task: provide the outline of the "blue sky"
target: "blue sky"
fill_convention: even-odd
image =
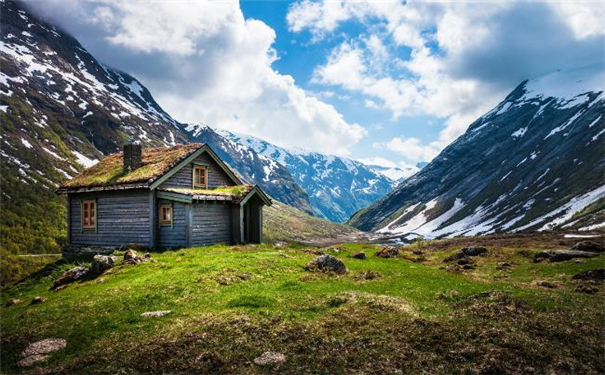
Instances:
[[[309,32],[296,33],[289,30],[286,18],[292,3],[284,1],[243,1],[240,6],[245,17],[261,20],[275,30],[276,38],[273,46],[279,57],[272,65],[278,72],[294,76],[298,85],[309,92],[320,96],[322,100],[332,105],[340,111],[349,122],[357,122],[364,125],[369,133],[356,146],[350,156],[354,158],[372,158],[378,155],[389,160],[399,160],[402,156],[388,149],[372,147],[374,143],[385,143],[396,137],[415,137],[426,143],[438,138],[440,127],[444,120],[430,116],[411,116],[395,120],[388,111],[372,109],[364,106],[364,95],[358,94],[312,82],[315,68],[325,63],[330,51],[346,40],[363,35],[365,28],[361,22],[351,21],[342,26],[341,32],[315,43],[310,42],[311,36]],[[321,95],[326,92],[334,92],[334,96]]]
[[[602,70],[604,62],[604,29],[605,3],[600,1],[574,2],[413,2],[387,1],[373,2],[329,0],[321,1],[230,1],[214,2],[205,0],[108,2],[104,1],[29,0],[33,10],[61,25],[104,63],[132,74],[147,86],[160,104],[175,118],[184,122],[198,122],[263,138],[280,146],[298,147],[391,165],[409,166],[430,159],[463,132],[472,122],[499,102],[524,79],[536,78],[559,69],[576,69],[588,66]]]

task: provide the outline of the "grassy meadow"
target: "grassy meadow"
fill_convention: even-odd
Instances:
[[[297,245],[217,246],[151,253],[158,262],[116,266],[97,278],[74,283],[58,291],[50,290],[54,280],[64,271],[87,260],[54,262],[23,281],[2,288],[1,300],[18,299],[22,302],[1,309],[1,338],[2,372],[99,373],[377,373],[603,373],[605,369],[605,332],[604,291],[602,283],[588,283],[598,291],[592,295],[575,290],[588,282],[570,279],[577,272],[604,267],[605,256],[559,263],[533,262],[532,255],[541,250],[566,247],[556,240],[523,238],[518,241],[487,240],[488,253],[475,258],[477,269],[460,272],[446,271],[443,259],[474,239],[421,242],[403,248],[398,258],[383,259],[373,255],[381,247],[367,244],[346,244],[322,248]],[[28,368],[17,368],[20,353],[29,343],[48,338],[67,339],[67,348],[53,353],[47,362]],[[321,251],[342,259],[350,272],[343,275],[305,271],[304,265]],[[266,350],[285,354],[286,362],[275,366],[258,366],[252,361]],[[171,310],[166,316],[142,317],[144,311]],[[352,252],[365,251],[367,260],[351,258]],[[34,296],[44,297],[47,301],[30,306]],[[555,288],[540,287],[538,281],[546,281]]]

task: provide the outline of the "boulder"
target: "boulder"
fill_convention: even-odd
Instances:
[[[575,290],[576,292],[588,294],[595,294],[598,292],[598,288],[588,285],[581,285],[575,288]]]
[[[48,354],[59,350],[65,348],[67,344],[66,340],[63,339],[49,338],[30,344],[20,355],[24,358],[33,355]]]
[[[470,257],[466,257],[466,256],[457,261],[457,264],[461,265],[465,265],[472,264],[474,263],[472,259]]]
[[[462,251],[455,253],[452,255],[444,259],[444,262],[448,262],[457,261],[463,258],[466,258],[466,256]]]
[[[65,272],[56,279],[53,285],[55,289],[63,285],[65,285],[84,278],[89,274],[90,270],[84,267],[79,266],[71,269]]]
[[[460,249],[462,253],[467,256],[477,256],[483,254],[487,252],[487,249],[484,247],[467,247],[467,248]]]
[[[584,271],[577,274],[572,277],[573,280],[605,280],[605,269],[601,268],[602,269],[596,269]]]
[[[110,256],[100,255],[95,255],[91,264],[91,272],[95,274],[99,275],[109,268],[113,267],[114,263],[115,263],[114,258]]]
[[[367,259],[367,257],[365,253],[363,252],[356,252],[351,255],[352,258],[363,260]]]
[[[142,256],[138,255],[135,250],[129,249],[131,250],[127,250],[124,254],[124,264],[131,264],[129,265],[150,262],[155,262],[155,259],[152,258],[150,253],[146,253]]]
[[[305,268],[310,271],[316,271],[342,273],[346,273],[347,269],[344,263],[339,259],[333,256],[326,254],[317,257],[313,259],[307,264]]]
[[[584,241],[577,243],[573,246],[572,250],[586,251],[590,252],[601,253],[605,252],[605,246],[601,243],[596,242],[592,241]]]
[[[558,285],[552,283],[548,281],[536,281],[535,284],[537,286],[545,288],[552,289],[558,288]]]
[[[391,246],[386,246],[374,254],[378,257],[387,258],[391,258],[395,257],[399,255],[399,250],[397,247]]]
[[[136,259],[139,257],[134,249],[128,249],[124,254],[123,258],[125,261],[129,260]]]
[[[275,352],[264,352],[262,355],[254,359],[254,363],[259,366],[265,366],[278,365],[284,363],[286,359],[285,355]]]
[[[597,253],[584,251],[574,250],[556,250],[551,252],[551,257],[548,259],[552,262],[558,262],[570,260],[576,258],[589,258],[594,257],[598,255]]]
[[[535,261],[552,257],[552,252],[548,251],[543,251],[539,252],[534,255],[534,259]]]
[[[62,349],[66,347],[67,343],[65,339],[58,339],[50,338],[33,343],[21,352],[21,360],[16,363],[20,367],[28,367],[38,363],[45,362],[50,357],[49,354]]]

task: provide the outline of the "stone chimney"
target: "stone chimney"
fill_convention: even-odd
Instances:
[[[124,157],[123,158],[123,166],[124,172],[129,172],[134,170],[138,168],[142,165],[142,145],[138,144],[129,143],[124,145],[123,152]]]

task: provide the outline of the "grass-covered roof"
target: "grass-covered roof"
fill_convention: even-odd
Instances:
[[[64,183],[59,187],[65,189],[86,188],[99,187],[152,182],[163,175],[202,146],[202,144],[194,143],[196,144],[179,145],[168,147],[164,147],[144,149],[142,153],[142,166],[132,171],[125,173],[123,169],[123,153],[113,154],[105,158],[95,165],[87,169],[72,179]]]
[[[194,189],[180,188],[167,188],[162,190],[190,196],[224,196],[233,198],[235,200],[242,198],[248,194],[253,188],[253,186],[248,184],[243,184],[245,185],[227,186],[214,188],[202,189],[198,188]]]

